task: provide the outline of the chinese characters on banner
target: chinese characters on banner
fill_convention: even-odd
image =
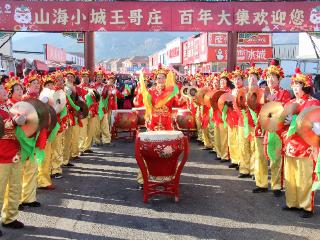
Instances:
[[[7,31],[226,31],[249,32],[307,31],[320,31],[320,2],[253,2],[249,4],[244,2],[233,2],[229,3],[221,2],[187,2],[98,2],[40,2],[8,1],[0,0],[0,31]]]
[[[272,38],[270,33],[239,33],[238,36],[237,59],[238,62],[266,62],[273,57],[272,46]],[[217,32],[213,33],[208,33],[209,57],[209,61],[220,62],[227,62],[227,45],[228,41],[227,37],[227,33],[223,32]]]

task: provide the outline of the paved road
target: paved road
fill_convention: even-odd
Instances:
[[[1,239],[19,240],[40,239],[143,239],[225,239],[248,240],[279,239],[283,240],[320,239],[320,194],[316,199],[318,215],[310,219],[301,219],[296,212],[282,212],[281,207],[284,203],[284,197],[277,199],[270,193],[253,194],[254,182],[249,179],[239,180],[234,169],[227,169],[227,164],[223,164],[215,160],[214,155],[202,150],[198,143],[191,143],[191,152],[181,180],[181,200],[177,205],[171,198],[163,197],[157,197],[145,205],[142,200],[142,193],[136,189],[135,179],[137,170],[137,166],[134,157],[134,143],[116,142],[116,146],[95,149],[95,155],[82,157],[80,161],[76,162],[74,168],[66,170],[64,179],[56,180],[57,190],[50,192],[39,190],[39,201],[43,202],[43,207],[36,209],[28,209],[20,214],[20,218],[27,226],[22,230],[10,230],[4,229],[5,235]]]

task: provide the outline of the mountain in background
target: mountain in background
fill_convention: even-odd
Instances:
[[[178,37],[181,37],[185,39],[195,34],[190,32],[97,32],[95,35],[95,48],[96,60],[99,61],[106,59],[126,57],[137,56],[148,56],[164,48],[166,43]],[[76,40],[69,37],[66,37],[59,33],[34,33],[16,33],[13,38],[13,49],[23,51],[35,51],[39,52],[43,51],[43,44],[47,43],[51,45],[65,49],[68,52],[83,52],[83,44],[76,43]]]

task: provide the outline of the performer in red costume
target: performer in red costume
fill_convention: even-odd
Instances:
[[[8,94],[6,90],[11,94],[16,90],[12,89],[19,89],[15,86],[20,86],[19,78],[15,78],[13,74],[11,73],[5,88],[2,82],[0,85],[0,115],[4,123],[4,135],[0,140],[0,146],[6,151],[0,151],[0,205],[2,226],[15,229],[21,228],[25,227],[23,223],[17,220],[18,213],[18,209],[20,201],[22,188],[22,166],[20,152],[20,145],[15,135],[15,129],[17,125],[24,125],[26,121],[26,117],[23,115],[16,115],[11,118],[9,114],[9,105],[5,103],[8,98]],[[2,236],[2,232],[0,230],[0,236]],[[20,92],[20,99],[22,95]]]
[[[159,67],[155,72],[155,77],[156,85],[147,90],[144,82],[144,78],[140,76],[140,81],[144,104],[146,108],[146,126],[149,131],[166,130],[173,130],[172,115],[172,108],[175,96],[179,91],[177,86],[176,86],[173,72],[167,70],[163,68],[160,64]]]
[[[315,163],[313,160],[312,151],[312,147],[305,142],[296,132],[297,125],[296,120],[297,115],[288,115],[284,124],[288,126],[287,130],[282,133],[282,137],[285,162],[285,187],[286,205],[283,210],[303,209],[301,217],[304,218],[308,218],[313,215],[314,207],[314,192],[312,192],[313,174]],[[312,106],[320,106],[320,101],[310,96],[313,87],[312,80],[312,76],[303,74],[298,67],[291,79],[292,80],[291,85],[296,98],[291,100],[287,104],[295,103],[298,104],[298,111],[300,112],[305,109]]]

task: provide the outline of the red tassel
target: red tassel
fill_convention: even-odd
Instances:
[[[48,132],[47,129],[43,128],[44,129],[41,129],[36,143],[36,147],[40,148],[42,150],[46,149],[45,148],[48,136]]]

